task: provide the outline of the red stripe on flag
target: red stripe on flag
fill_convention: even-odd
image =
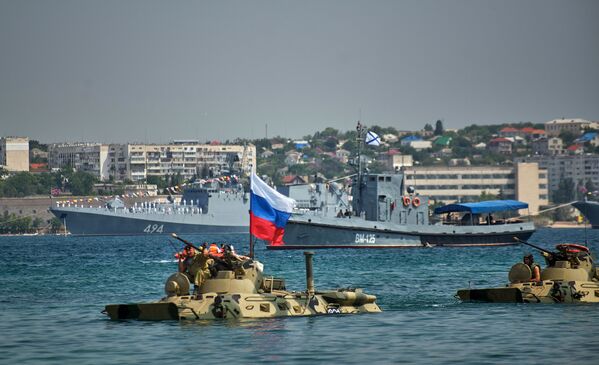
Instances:
[[[251,224],[250,229],[250,233],[257,238],[267,241],[272,245],[276,246],[285,244],[283,242],[284,228],[280,228],[276,227],[274,223],[270,221],[256,216],[251,212],[250,213],[251,217],[250,218]]]

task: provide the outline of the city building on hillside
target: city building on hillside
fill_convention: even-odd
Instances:
[[[389,171],[396,171],[404,168],[413,166],[413,155],[408,155],[402,154],[398,151],[393,149],[381,154],[378,159],[384,164]]]
[[[568,146],[566,149],[566,152],[571,155],[579,155],[584,153],[584,145],[582,144],[577,144],[579,143]]]
[[[302,140],[297,140],[293,142],[293,143],[296,149],[300,150],[307,147],[310,147],[310,145],[308,141]]]
[[[434,145],[439,146],[446,147],[450,146],[450,145],[452,141],[452,137],[450,136],[440,136],[434,140]]]
[[[400,144],[403,146],[408,146],[413,142],[417,141],[421,141],[423,140],[422,137],[415,135],[412,135],[402,138]]]
[[[595,132],[587,132],[580,137],[575,140],[574,142],[584,144],[584,143],[588,143],[595,147],[599,145],[599,133]]]
[[[543,138],[547,135],[546,134],[545,130],[537,129],[530,127],[526,127],[521,129],[522,135],[525,139],[529,140],[535,140],[539,138]]]
[[[335,156],[339,161],[343,163],[347,163],[351,154],[350,152],[344,149],[339,149],[335,151]]]
[[[539,155],[560,155],[565,153],[562,140],[558,137],[549,137],[551,138],[542,137],[531,142],[532,153]]]
[[[300,163],[302,154],[296,151],[289,151],[286,153],[285,164],[288,166],[292,166]]]
[[[260,155],[261,158],[265,159],[273,156],[274,154],[275,153],[270,150],[267,150],[263,151]]]
[[[394,143],[398,141],[399,139],[396,135],[392,134],[384,134],[382,137],[383,140],[388,143]]]
[[[0,140],[0,166],[10,172],[16,172],[29,171],[29,141],[28,137],[2,137]]]
[[[284,148],[284,144],[282,143],[272,143],[271,145],[271,149],[274,150],[282,149]]]
[[[548,137],[559,136],[563,131],[567,131],[572,133],[576,135],[580,134],[584,130],[592,127],[592,122],[582,119],[556,119],[545,123],[545,130]]]
[[[535,214],[539,211],[539,207],[548,204],[548,184],[547,171],[539,168],[538,163],[519,163],[512,166],[467,166],[445,167],[422,167],[405,169],[406,183],[415,188],[417,193],[428,196],[436,202],[441,202],[445,204],[467,201],[478,201],[482,193],[497,195],[504,199],[515,199],[523,201],[529,204],[530,213]]]
[[[516,128],[512,127],[504,127],[499,131],[498,135],[505,138],[512,137],[522,137],[523,133],[522,131]]]
[[[283,185],[296,185],[307,184],[308,180],[309,179],[305,176],[293,175],[286,175],[281,178],[281,181]]]
[[[428,149],[432,148],[432,142],[430,141],[420,140],[422,141],[413,141],[409,143],[409,146],[415,149],[416,150],[421,150]]]
[[[523,162],[531,162],[538,163],[539,167],[547,170],[548,177],[549,193],[552,194],[558,190],[560,181],[564,179],[571,179],[576,184],[581,181],[586,184],[590,180],[594,186],[599,187],[599,155],[591,154],[582,154],[581,155],[533,156],[516,158],[516,161]]]
[[[491,151],[495,153],[502,154],[511,154],[512,152],[512,145],[513,145],[512,141],[506,138],[502,137],[498,137],[493,139],[488,143],[487,148]]]

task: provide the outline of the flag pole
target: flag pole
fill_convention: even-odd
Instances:
[[[249,220],[250,220],[249,225],[249,255],[250,259],[254,260],[254,243],[252,234],[251,229],[252,231],[252,209],[251,188],[251,176],[250,179],[250,201]]]

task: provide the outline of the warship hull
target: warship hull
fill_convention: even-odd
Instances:
[[[393,248],[433,246],[500,246],[518,244],[514,237],[525,241],[534,233],[535,229],[532,222],[495,225],[461,226],[443,225],[422,225],[410,224],[402,225],[385,222],[376,222],[355,218],[340,218],[336,219],[312,217],[292,217],[287,224],[282,245],[269,245],[268,249],[338,248]]]
[[[578,201],[571,204],[577,209],[578,209],[589,222],[594,229],[599,229],[599,202],[589,201]]]
[[[74,235],[136,235],[169,234],[176,232],[183,234],[212,234],[235,233],[247,233],[249,224],[243,224],[243,219],[228,220],[224,218],[220,219],[216,216],[197,214],[174,214],[170,215],[158,213],[113,213],[101,208],[53,208],[49,210],[59,219],[70,233]],[[227,221],[236,223],[227,225]]]

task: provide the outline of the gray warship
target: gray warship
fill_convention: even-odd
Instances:
[[[475,203],[452,204],[435,209],[436,220],[429,220],[429,198],[418,194],[413,187],[406,186],[404,174],[401,170],[391,173],[372,174],[362,167],[362,159],[358,151],[357,162],[357,173],[353,176],[351,186],[351,203],[348,209],[338,211],[336,216],[319,209],[294,213],[286,224],[282,245],[267,244],[268,249],[347,248],[420,247],[425,246],[492,246],[517,244],[514,238],[526,240],[536,231],[533,221],[516,218],[518,210],[527,209],[529,204],[513,200],[488,201]],[[364,140],[362,127],[358,124],[359,145],[362,146]]]
[[[179,200],[169,196],[171,201],[167,203],[147,202],[126,205],[124,201],[118,198],[114,198],[99,206],[82,203],[68,203],[64,201],[55,201],[49,209],[62,223],[66,230],[73,235],[156,235],[177,232],[184,234],[224,234],[247,233],[249,226],[248,213],[249,207],[249,194],[245,192],[241,184],[225,187],[195,184],[185,188]],[[298,202],[298,212],[317,212],[329,216],[334,215],[337,210],[348,207],[347,196],[336,184],[316,183],[281,188],[285,194],[289,195]]]
[[[587,200],[582,201],[577,201],[571,204],[577,209],[578,209],[594,229],[599,229],[599,202],[595,201]]]

